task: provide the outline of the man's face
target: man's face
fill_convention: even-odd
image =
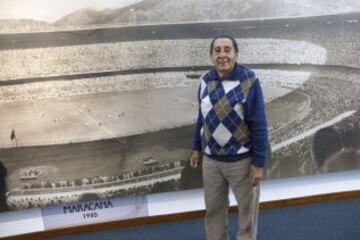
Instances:
[[[215,39],[214,45],[212,50],[211,59],[220,77],[226,77],[232,72],[236,62],[237,57],[237,53],[236,53],[231,40],[227,38],[220,38],[216,40]]]

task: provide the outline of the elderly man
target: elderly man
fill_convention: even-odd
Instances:
[[[210,55],[214,68],[209,71],[202,76],[198,94],[199,106],[199,112],[194,134],[193,151],[190,159],[192,167],[198,167],[202,160],[202,166],[206,212],[205,225],[208,240],[223,240],[228,239],[227,214],[229,203],[228,196],[230,187],[234,194],[238,205],[239,215],[239,227],[236,238],[238,240],[256,240],[259,197],[259,183],[262,176],[266,158],[268,137],[264,102],[259,80],[253,71],[237,63],[238,47],[235,39],[229,36],[220,36],[212,40],[210,48]]]

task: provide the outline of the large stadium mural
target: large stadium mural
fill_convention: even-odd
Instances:
[[[240,47],[239,62],[255,70],[260,78],[265,96],[270,135],[271,157],[267,164],[266,179],[284,178],[360,168],[360,114],[359,110],[360,92],[360,4],[346,0],[329,2],[304,0],[296,2],[283,1],[190,1],[166,0],[122,1],[108,1],[110,5],[91,9],[92,0],[82,9],[67,9],[56,21],[28,16],[24,19],[11,18],[9,9],[26,10],[26,0],[0,2],[0,190],[1,211],[75,202],[89,197],[104,198],[181,190],[201,187],[201,172],[189,167],[193,128],[197,111],[196,95],[199,76],[210,67],[208,48],[212,37],[222,34],[234,35]],[[63,0],[63,6],[71,2]],[[57,8],[61,13],[61,3]]]

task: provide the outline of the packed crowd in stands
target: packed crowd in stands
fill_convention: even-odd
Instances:
[[[326,31],[322,32],[316,32],[316,34],[305,34],[301,31],[296,32],[292,31],[286,31],[282,33],[283,40],[284,39],[296,40],[301,39],[305,42],[311,42],[319,45],[326,49],[326,65],[341,66],[355,66],[360,67],[360,60],[358,56],[358,51],[360,43],[357,39],[360,39],[360,32],[355,30],[348,32],[349,28],[340,29],[342,28],[332,31],[332,35],[326,34]],[[308,49],[303,47],[304,54],[299,54],[303,56],[307,55]],[[316,57],[316,53],[314,54],[310,53],[312,57]]]
[[[360,129],[359,125],[360,119],[360,83],[357,79],[359,75],[336,76],[336,73],[329,73],[329,76],[312,76],[309,81],[302,85],[302,89],[311,97],[311,109],[309,113],[301,119],[299,119],[285,128],[273,131],[271,135],[271,143],[274,145],[296,136],[334,118],[339,115],[347,111],[357,111],[352,115],[342,120],[333,126],[336,129],[341,133],[347,132],[356,129]],[[284,147],[273,153],[272,157],[273,161],[267,174],[267,178],[274,178],[290,176],[289,174],[304,175],[312,174],[316,173],[317,164],[312,157],[312,143],[314,135],[307,136],[300,140]],[[292,161],[291,165],[284,161]],[[280,165],[286,166],[286,169]]]
[[[357,110],[360,102],[360,82],[354,82],[347,78],[336,78],[336,76],[330,77],[331,76],[324,77],[312,76],[309,81],[303,84],[302,89],[304,91],[310,96],[311,102],[311,111],[303,118],[298,120],[288,128],[281,129],[272,133],[271,138],[271,143],[274,144],[281,142],[298,135],[339,115],[347,111]]]
[[[45,76],[68,75],[80,73],[86,73],[123,70],[171,67],[198,66],[210,65],[208,54],[209,39],[192,39],[190,40],[158,40],[77,45],[46,48],[23,49],[7,50],[0,51],[0,62],[2,62],[2,67],[0,70],[0,80],[6,80]],[[239,49],[242,63],[247,64],[324,64],[327,56],[326,50],[320,46],[308,42],[300,41],[279,40],[269,39],[238,39],[239,46],[246,46]],[[350,42],[341,47],[350,55],[353,51],[353,43]],[[343,63],[337,63],[340,65],[347,65]],[[354,44],[357,44],[356,38]]]
[[[110,186],[114,183],[117,184],[122,183],[120,184],[132,183],[142,181],[148,176],[151,178],[154,174],[158,176],[161,173],[165,173],[170,170],[178,169],[182,169],[185,163],[184,161],[173,162],[154,166],[150,166],[145,168],[132,171],[115,175],[109,176],[97,176],[79,179],[68,180],[54,181],[39,182],[31,183],[23,183],[22,188],[19,192],[24,193],[29,192],[27,191],[41,189],[43,193],[45,189],[54,189],[73,188],[71,187],[78,188],[90,186],[93,187],[91,188]]]
[[[273,178],[290,177],[289,173],[294,174],[292,173],[297,172],[297,175],[309,175],[317,173],[318,163],[314,160],[312,156],[314,135],[310,135],[294,143],[288,145],[284,147],[279,150],[272,153],[272,157],[273,165],[267,172],[267,178]],[[344,137],[350,132],[360,132],[360,108],[355,113],[346,118],[343,119],[332,126],[338,133]],[[360,146],[360,141],[355,143],[351,143],[355,146]],[[288,164],[283,161],[291,161],[293,164]],[[285,167],[281,167],[282,163]],[[357,161],[354,158],[353,161]]]
[[[344,119],[345,120],[341,122],[334,125],[334,128],[338,130],[341,133],[345,133],[356,129],[360,129],[360,109],[357,109],[359,110],[348,118]]]
[[[97,191],[104,193],[106,197],[111,197],[132,195],[136,193],[146,193],[157,192],[158,188],[166,188],[175,190],[180,178],[181,172],[185,165],[186,161],[185,160],[151,166],[128,172],[110,176],[97,176],[79,179],[55,181],[51,181],[31,182],[23,183],[21,189],[15,189],[9,192],[8,201],[8,205],[12,208],[16,209],[21,208],[46,206],[54,203],[59,204],[76,200],[81,195],[81,191],[88,191],[92,192]],[[50,197],[53,193],[56,196]]]
[[[266,179],[272,179],[288,177],[306,175],[314,173],[313,164],[311,155],[311,151],[312,147],[311,144],[313,136],[308,136],[294,143],[287,145],[283,147],[279,150],[272,153],[271,159],[271,164],[268,169],[266,173]]]
[[[100,44],[92,44],[46,48],[24,49],[8,50],[0,51],[0,61],[3,65],[0,71],[0,80],[6,80],[45,76],[64,75],[68,75],[80,73],[86,73],[138,69],[191,66],[195,64],[203,65],[209,61],[206,54],[198,54],[202,51],[207,54],[207,41],[203,40],[165,40],[161,41],[147,41],[123,42]],[[184,49],[192,49],[189,51],[184,51]]]
[[[58,196],[34,195],[29,194],[21,197],[15,197],[9,196],[7,202],[10,209],[20,209],[37,207],[41,207],[49,205],[59,205],[61,204],[74,202],[79,198],[79,194],[77,193],[71,193],[69,192],[68,194],[56,195]]]
[[[139,195],[144,194],[162,192],[178,190],[179,183],[179,179],[169,179],[171,180],[161,181],[156,181],[150,184],[141,186],[137,186],[131,187],[125,190],[126,189],[113,189],[105,191],[105,196],[109,198],[116,197],[135,195]]]
[[[154,41],[123,42],[115,43],[82,45],[46,48],[8,50],[0,51],[0,61],[3,65],[0,69],[0,80],[5,81],[21,78],[41,77],[110,71],[170,67],[197,66],[210,65],[207,56],[207,50],[208,40],[197,40],[176,40]],[[91,93],[148,88],[185,85],[189,83],[188,78],[184,77],[184,73],[159,73],[155,74],[138,74],[134,76],[124,75],[62,81],[55,81],[14,85],[9,86],[5,85],[0,86],[0,101],[14,101],[29,100],[39,98],[54,98]],[[314,54],[322,49],[310,43],[281,40],[266,40],[257,39],[253,41],[238,39],[240,45],[247,48],[241,48],[241,62],[247,64],[255,63],[288,64],[324,64],[323,54]],[[355,46],[359,41],[342,45],[341,49],[347,52],[346,58],[352,53]],[[335,58],[325,60],[335,62],[330,64],[347,65],[348,59]],[[286,85],[302,78],[297,77],[290,80],[276,80],[277,84]],[[351,66],[360,64],[358,60],[351,62]],[[317,55],[319,59],[313,57]]]
[[[178,87],[191,86],[196,87],[197,82],[187,78],[185,72],[176,72],[174,73],[157,73],[145,74],[123,75],[104,77],[100,77],[88,79],[80,79],[65,81],[36,82],[22,85],[0,86],[0,102],[25,101],[23,100],[30,101],[43,98],[64,98],[86,94],[97,93],[111,92],[125,90],[129,90],[148,89],[170,87]]]

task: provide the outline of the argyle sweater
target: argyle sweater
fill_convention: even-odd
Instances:
[[[236,64],[232,73],[224,79],[221,79],[214,68],[202,76],[198,94],[199,108],[198,118],[196,124],[194,134],[193,150],[201,151],[206,155],[216,160],[227,162],[241,160],[252,155],[252,160],[251,164],[260,167],[264,167],[266,158],[268,138],[264,101],[260,83],[254,72],[242,65]]]

